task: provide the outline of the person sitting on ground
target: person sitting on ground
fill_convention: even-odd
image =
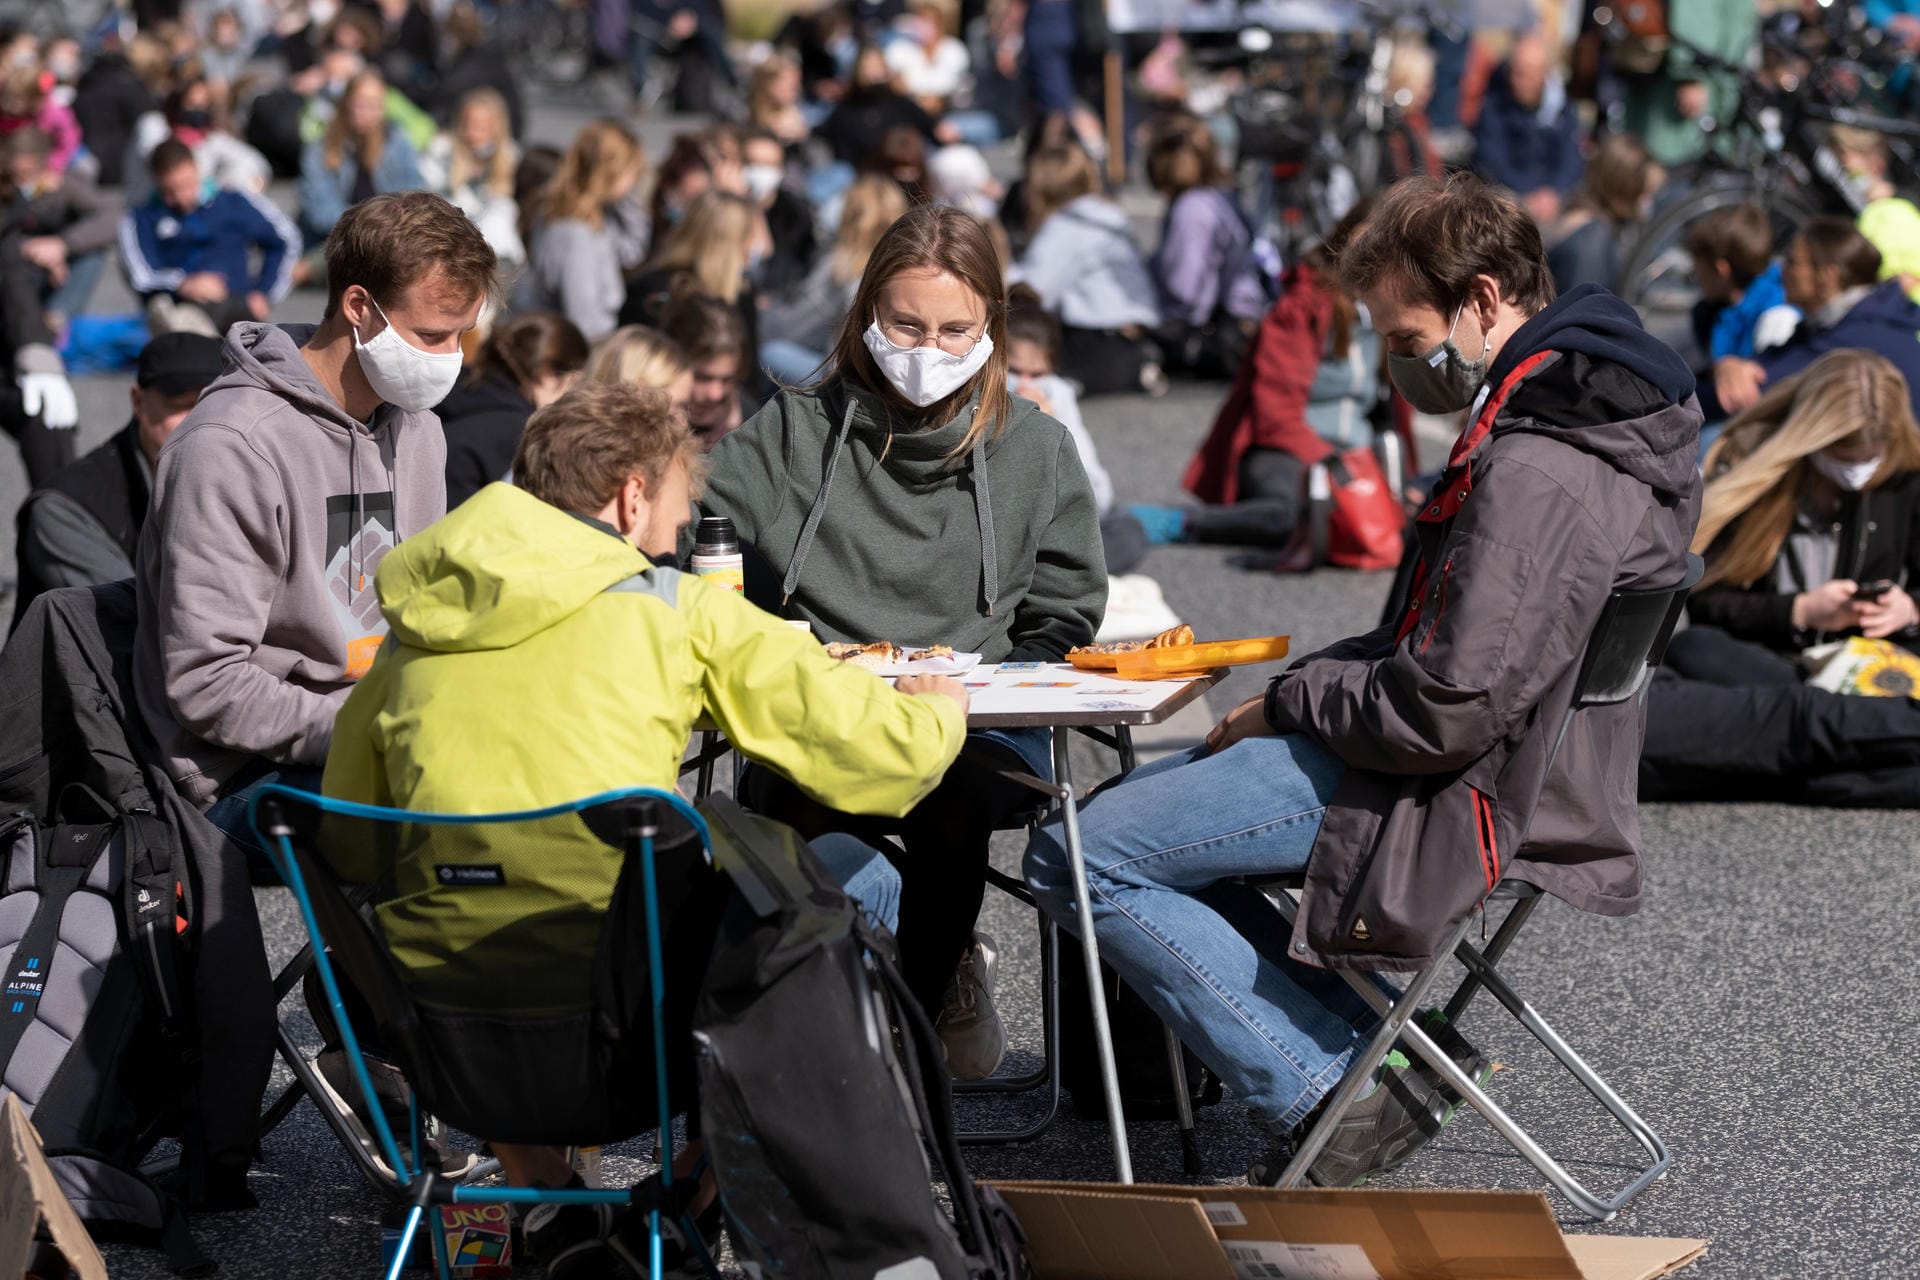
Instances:
[[[6,69],[0,83],[0,136],[31,125],[47,136],[50,146],[48,166],[55,173],[65,173],[80,152],[83,144],[83,136],[72,108],[49,91],[53,81],[35,59]]]
[[[661,332],[643,326],[623,326],[594,346],[582,376],[587,383],[625,385],[664,392],[674,410],[682,416],[683,425],[692,403],[695,381],[694,364],[684,348]]]
[[[1614,296],[1586,287],[1556,300],[1535,221],[1514,198],[1462,174],[1443,183],[1415,178],[1389,189],[1337,261],[1344,283],[1381,332],[1395,385],[1423,413],[1477,412],[1453,450],[1438,499],[1416,521],[1423,571],[1400,620],[1306,657],[1221,721],[1202,745],[1137,770],[1081,807],[1079,822],[1094,919],[1079,918],[1060,817],[1042,823],[1026,849],[1025,879],[1047,912],[1071,931],[1095,927],[1103,954],[1136,994],[1248,1104],[1274,1144],[1248,1180],[1272,1183],[1374,1029],[1372,1010],[1326,967],[1408,970],[1424,965],[1500,879],[1511,875],[1590,910],[1624,915],[1639,902],[1638,826],[1631,798],[1642,721],[1634,704],[1580,711],[1558,751],[1559,728],[1589,639],[1612,591],[1669,588],[1682,580],[1700,498],[1691,371]],[[1408,1158],[1440,1128],[1455,1101],[1433,1069],[1388,1057],[1308,1174],[1321,1185],[1353,1185]],[[1278,930],[1258,883],[1302,871],[1308,874],[1292,936]],[[1428,1029],[1469,1078],[1488,1078],[1489,1061],[1436,1016]]]
[[[370,70],[358,73],[348,85],[323,136],[308,144],[302,156],[299,188],[301,227],[312,243],[322,242],[346,209],[376,195],[421,189],[424,185],[413,143],[401,127],[388,121],[385,112],[387,85],[379,72]]]
[[[994,249],[980,221],[956,209],[922,205],[895,223],[876,246],[833,350],[831,372],[814,387],[781,391],[761,413],[717,445],[704,513],[731,516],[747,561],[747,597],[788,618],[807,621],[821,641],[938,643],[994,661],[1055,661],[1095,636],[1107,594],[1096,503],[1071,437],[1061,425],[1007,391],[1006,291]],[[906,819],[882,827],[809,800],[762,770],[741,793],[749,804],[801,829],[898,834],[904,843],[900,939],[903,975],[916,1000],[938,1021],[953,1072],[969,1079],[990,1075],[1004,1054],[1006,1038],[990,995],[996,948],[986,935],[975,936],[991,832],[1028,803],[1028,793],[976,759],[964,759]],[[975,749],[1037,776],[1051,773],[1046,734],[975,734]]]
[[[951,677],[906,677],[894,684],[828,657],[820,644],[730,592],[672,568],[675,544],[699,489],[702,461],[662,392],[589,383],[533,415],[513,463],[515,483],[490,485],[462,508],[402,544],[381,565],[375,579],[391,640],[340,710],[326,764],[324,794],[353,802],[457,814],[539,809],[618,788],[673,788],[695,722],[719,725],[735,748],[820,803],[862,814],[898,818],[936,787],[965,740],[966,691]],[[558,902],[609,901],[620,866],[594,841],[578,850],[592,871],[551,856],[527,871],[534,892]],[[825,836],[813,847],[854,897],[889,917],[898,881],[876,852],[848,836]],[[486,938],[461,935],[434,919],[431,884],[401,914],[379,912],[388,941],[451,965]],[[564,1149],[494,1143],[511,1183],[564,1187],[573,1175]],[[585,932],[542,931],[541,947],[591,954],[594,924]],[[534,1248],[545,1262],[554,1249],[542,1239]]]
[[[1094,440],[1085,425],[1074,386],[1058,374],[1062,338],[1058,320],[1042,306],[1036,293],[1020,284],[1009,291],[1007,328],[1009,390],[1061,424],[1073,439],[1096,503],[1110,591],[1115,577],[1129,573],[1144,559],[1149,542],[1137,516],[1125,508],[1116,507],[1113,481],[1099,460]]]
[[[226,370],[161,452],[138,562],[139,625],[133,669],[139,710],[183,796],[205,807],[213,824],[251,848],[245,808],[255,786],[274,779],[310,789],[317,785],[339,704],[370,665],[387,632],[373,588],[374,573],[389,550],[445,514],[445,438],[431,410],[451,390],[461,370],[460,343],[496,289],[494,254],[470,219],[437,195],[415,192],[374,198],[347,211],[326,244],[329,297],[320,326],[238,325],[226,344]]]
[[[858,179],[845,196],[833,248],[791,294],[767,307],[761,320],[760,361],[777,383],[797,385],[806,381],[821,369],[827,353],[844,320],[874,247],[888,228],[910,208],[897,183],[882,176],[868,175]]]
[[[527,257],[519,231],[520,212],[514,193],[520,153],[512,135],[507,101],[496,90],[483,87],[471,90],[461,98],[451,128],[437,136],[419,162],[423,187],[447,198],[478,224],[505,268],[518,267]]]
[[[663,316],[672,304],[688,297],[705,297],[735,308],[747,337],[748,350],[756,350],[760,308],[753,272],[772,249],[767,223],[759,208],[745,197],[716,189],[701,193],[688,208],[686,216],[670,229],[641,272],[630,281],[619,314],[620,323],[663,327]]]
[[[1694,546],[1707,559],[1706,575],[1688,600],[1689,627],[1673,636],[1660,677],[1650,686],[1639,793],[1649,800],[1748,800],[1846,807],[1920,808],[1920,704],[1907,697],[1859,697],[1805,685],[1799,655],[1828,641],[1861,635],[1920,650],[1920,610],[1909,590],[1920,580],[1920,438],[1905,381],[1890,361],[1869,351],[1827,352],[1800,374],[1769,388],[1760,402],[1734,419],[1707,456],[1708,481]]]
[[[742,177],[747,197],[760,208],[769,228],[769,254],[757,271],[757,283],[765,293],[776,294],[796,286],[814,266],[818,250],[815,213],[803,196],[789,185],[784,147],[773,133],[757,128],[744,131],[742,138]]]
[[[472,0],[457,0],[445,15],[442,31],[448,56],[446,68],[433,83],[426,105],[437,119],[458,125],[463,103],[476,93],[491,92],[498,97],[506,114],[508,137],[520,137],[525,125],[525,112],[512,60],[522,51],[509,48],[505,40],[492,34],[490,21],[481,15]]]
[[[669,305],[662,317],[660,332],[683,351],[692,364],[692,381],[686,415],[690,430],[708,451],[739,426],[746,416],[743,401],[751,371],[749,340],[737,310],[716,299],[695,295]]]
[[[1692,274],[1702,296],[1692,313],[1693,336],[1711,364],[1730,356],[1749,359],[1790,339],[1800,320],[1800,312],[1786,300],[1781,263],[1773,257],[1774,233],[1767,212],[1755,204],[1743,203],[1705,216],[1688,227],[1683,244],[1692,260]]]
[[[1613,289],[1621,273],[1621,237],[1645,218],[1665,180],[1665,171],[1652,159],[1641,142],[1630,135],[1615,134],[1602,143],[1588,163],[1582,183],[1564,213],[1544,236],[1548,244],[1548,263],[1558,290],[1563,293],[1585,283]]]
[[[646,171],[645,153],[638,140],[619,122],[595,119],[581,128],[549,182],[525,205],[531,228],[528,265],[517,286],[516,308],[557,310],[566,315],[591,343],[615,329],[625,296],[619,225],[610,210],[628,199]]]
[[[578,382],[591,352],[585,338],[565,317],[553,312],[529,312],[495,325],[482,345],[476,363],[435,411],[446,436],[446,498],[448,510],[458,507],[486,485],[506,477],[526,423],[534,412],[560,398]]]
[[[1551,70],[1552,56],[1545,37],[1535,31],[1517,39],[1504,65],[1496,70],[1486,88],[1475,130],[1475,169],[1490,182],[1511,189],[1540,224],[1549,225],[1559,217],[1565,200],[1581,179],[1582,168],[1578,116],[1559,76]]]
[[[97,449],[57,473],[27,499],[18,516],[17,557],[20,574],[13,617],[18,620],[38,595],[50,589],[124,581],[134,576],[135,552],[147,517],[155,463],[161,447],[194,406],[202,391],[221,371],[220,343],[199,334],[172,334],[153,339],[141,351],[131,395],[132,415],[128,425]]]
[[[1264,547],[1284,547],[1292,537],[1305,509],[1307,471],[1342,450],[1372,445],[1372,413],[1379,396],[1380,339],[1333,269],[1334,249],[1364,223],[1371,201],[1362,201],[1323,244],[1314,247],[1284,275],[1280,300],[1269,310],[1206,439],[1189,462],[1181,484],[1204,504],[1198,507],[1134,506],[1154,544],[1185,541]]]
[[[750,74],[747,93],[749,127],[771,133],[783,147],[797,147],[810,137],[810,125],[803,105],[803,84],[800,63],[794,56],[780,50],[773,50]]]
[[[49,145],[45,133],[28,126],[8,135],[0,146],[0,183],[0,273],[22,273],[27,279],[5,286],[6,299],[33,297],[46,329],[59,337],[72,317],[86,311],[117,234],[121,214],[115,204],[89,183],[72,174],[61,175],[48,168]]]
[[[1126,212],[1103,193],[1100,175],[1090,155],[1076,144],[1040,149],[1029,162],[1025,179],[1026,223],[1031,239],[1012,275],[1016,282],[1029,284],[1063,324],[1063,373],[1093,395],[1142,390],[1162,395],[1167,387],[1157,348],[1146,338],[1162,321],[1154,280],[1133,240]]]
[[[897,88],[885,54],[875,45],[863,45],[855,56],[850,89],[818,127],[814,135],[828,147],[837,163],[857,169],[888,131],[897,126],[908,126],[927,142],[952,143],[962,141],[958,129],[941,121]]]
[[[149,163],[155,193],[142,205],[129,209],[121,220],[119,246],[129,285],[145,301],[149,328],[156,334],[177,331],[197,332],[217,337],[238,321],[263,321],[290,290],[302,243],[298,229],[275,204],[254,192],[227,190],[206,194],[192,151],[178,139],[169,139],[155,148]],[[258,254],[257,270],[248,260]]]
[[[1223,166],[1211,128],[1199,117],[1181,113],[1164,119],[1149,137],[1145,163],[1149,184],[1168,201],[1159,244],[1150,263],[1161,303],[1163,345],[1171,362],[1200,376],[1232,378],[1271,300],[1254,254],[1250,225],[1229,189],[1232,174]]]
[[[1877,285],[1882,261],[1879,252],[1848,218],[1824,215],[1808,219],[1788,247],[1783,278],[1787,301],[1799,309],[1803,318],[1790,340],[1752,360],[1730,355],[1715,362],[1711,378],[1699,380],[1700,404],[1710,423],[1757,404],[1768,385],[1798,373],[1827,351],[1858,347],[1887,357],[1902,374],[1920,413],[1920,306],[1907,296],[1897,280]]]
[[[1882,253],[1881,281],[1900,279],[1908,294],[1920,301],[1920,209],[1912,200],[1901,196],[1888,176],[1891,159],[1887,136],[1869,130],[1837,125],[1828,129],[1830,148],[1847,173],[1848,180],[1862,204],[1857,222],[1860,232]]]
[[[264,192],[273,175],[268,158],[227,129],[217,87],[206,78],[194,78],[181,83],[170,92],[157,110],[145,114],[138,121],[122,168],[126,178],[122,195],[128,205],[143,203],[151,193],[148,162],[155,146],[169,138],[175,138],[191,147],[204,179],[216,188]]]

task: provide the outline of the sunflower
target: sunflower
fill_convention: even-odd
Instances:
[[[1870,662],[1855,673],[1854,682],[1856,692],[1867,696],[1910,697],[1920,696],[1920,661],[1908,656],[1887,655]]]

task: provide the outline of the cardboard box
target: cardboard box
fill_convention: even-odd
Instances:
[[[1047,1182],[995,1182],[1024,1227],[1036,1280],[1650,1280],[1671,1274],[1704,1253],[1706,1241],[1561,1235],[1544,1194],[1482,1191],[1314,1190]]]
[[[31,1256],[38,1227],[44,1222],[50,1238],[78,1280],[107,1280],[107,1271],[97,1248],[57,1183],[43,1153],[41,1141],[17,1097],[9,1094],[0,1105],[0,1277],[21,1277]]]

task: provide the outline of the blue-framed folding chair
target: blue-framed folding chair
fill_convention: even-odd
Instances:
[[[398,1280],[426,1214],[437,1273],[446,1280],[450,1263],[437,1211],[444,1204],[642,1204],[648,1212],[650,1275],[662,1276],[663,1215],[674,1202],[671,1117],[691,1099],[693,1076],[687,1022],[695,993],[686,984],[668,988],[664,952],[711,933],[722,896],[704,819],[679,795],[651,788],[622,789],[539,810],[483,815],[421,813],[348,803],[280,786],[263,787],[250,806],[250,820],[299,908],[325,995],[381,1152],[402,1175],[410,1210],[386,1276]],[[586,1145],[611,1143],[657,1128],[660,1190],[642,1197],[626,1190],[517,1188],[456,1183],[421,1165],[423,1110],[467,1132],[498,1142]],[[411,1087],[409,1147],[402,1147],[378,1104],[341,978]],[[569,883],[587,859],[619,860],[611,901],[596,901],[592,885],[608,883],[603,869]],[[697,1251],[699,1232],[683,1219],[681,1236]]]

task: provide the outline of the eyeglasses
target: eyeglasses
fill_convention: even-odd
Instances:
[[[950,327],[932,333],[917,326],[900,323],[882,323],[880,327],[882,335],[888,343],[899,349],[908,350],[922,347],[933,341],[943,353],[956,357],[968,356],[978,342],[981,335],[973,333],[963,327]]]

